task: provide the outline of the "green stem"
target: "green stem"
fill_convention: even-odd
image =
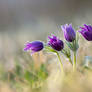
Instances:
[[[61,65],[61,70],[63,74],[64,70],[63,72],[63,66],[59,53],[57,53],[58,58]]]
[[[73,71],[77,70],[76,69],[76,51],[74,51],[74,55],[73,59],[74,57],[73,67]]]
[[[68,58],[70,63],[73,65],[71,58],[70,57]]]

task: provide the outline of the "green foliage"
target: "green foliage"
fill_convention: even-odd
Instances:
[[[38,76],[35,76],[37,75],[33,73],[26,70],[24,76],[24,77],[31,86],[35,81],[38,81]]]
[[[72,42],[65,41],[65,42],[69,48],[73,51],[77,51],[79,47],[78,40],[79,42],[79,36],[77,32],[76,35],[76,39]]]
[[[38,76],[41,80],[45,80],[48,76],[48,72],[45,65],[43,64],[42,64],[37,74]]]
[[[24,62],[24,66],[22,63],[21,64],[18,58],[15,60],[15,67],[11,70],[7,71],[9,70],[3,69],[3,67],[0,68],[0,74],[1,72],[0,77],[0,79],[4,82],[10,83],[8,84],[13,88],[15,88],[21,90],[23,89],[23,85],[28,85],[28,87],[31,87],[29,88],[34,89],[42,87],[42,84],[44,84],[44,82],[48,76],[48,72],[46,67],[48,67],[44,64],[41,64],[39,68],[37,69],[35,69],[34,61],[32,59],[29,61],[28,61],[28,57],[26,57],[26,60],[27,62]]]
[[[45,50],[49,52],[57,53],[57,51],[53,49],[49,46],[45,46]]]

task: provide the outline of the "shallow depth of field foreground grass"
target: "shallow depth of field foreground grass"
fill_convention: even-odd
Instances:
[[[6,46],[5,44],[8,46],[8,44],[16,44],[18,45],[11,45],[11,49],[3,48],[2,47],[3,55],[5,55],[1,58],[0,69],[0,92],[91,92],[92,90],[92,68],[91,70],[92,65],[88,62],[92,62],[91,56],[92,54],[92,43],[90,43],[84,40],[83,38],[79,40],[80,47],[79,48],[77,56],[77,71],[73,73],[72,66],[68,61],[62,54],[61,57],[61,58],[63,62],[65,74],[63,77],[62,74],[60,67],[60,65],[58,62],[57,64],[58,60],[57,56],[51,53],[43,51],[36,53],[32,56],[30,56],[30,54],[23,51],[23,46],[22,46],[24,42],[17,42],[20,40],[15,41],[15,43],[9,38],[6,37],[3,39],[6,43],[3,43],[5,47]],[[90,56],[88,57],[84,58],[86,57],[84,56]],[[7,44],[7,42],[9,43]],[[15,46],[17,47],[14,47]],[[19,49],[16,49],[17,48]]]
[[[16,86],[15,84],[10,85],[10,83],[8,82],[4,83],[6,82],[1,82],[0,85],[1,85],[0,88],[0,92],[63,92],[61,91],[66,92],[91,92],[92,90],[92,86],[91,88],[92,82],[92,76],[91,78],[92,74],[92,71],[89,70],[89,71],[85,69],[86,70],[79,72],[81,71],[76,72],[75,74],[71,72],[66,71],[68,72],[66,72],[66,77],[65,75],[62,79],[61,71],[60,73],[59,69],[51,71],[50,75],[48,77],[44,83],[40,84],[40,83],[36,84],[36,86],[38,85],[38,88],[32,88],[26,84],[21,84],[20,82],[20,86],[17,85],[17,87],[14,88],[14,86]],[[41,85],[41,87],[39,87],[39,85]],[[13,89],[12,87],[13,85]]]

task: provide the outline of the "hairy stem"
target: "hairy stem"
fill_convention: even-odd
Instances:
[[[61,67],[62,74],[64,71],[63,70],[63,66],[59,53],[57,53],[57,54]]]
[[[76,69],[76,51],[74,51],[74,55],[73,60],[74,58],[73,67],[73,71],[77,70]]]
[[[71,58],[70,57],[68,58],[70,63],[73,65]]]

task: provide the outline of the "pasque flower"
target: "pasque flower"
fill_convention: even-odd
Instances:
[[[80,27],[81,30],[79,31],[86,40],[91,41],[92,41],[92,26],[90,25],[88,25],[84,24],[84,27]]]
[[[31,50],[32,52],[31,54],[35,53],[34,52],[38,52],[42,50],[44,47],[43,43],[39,41],[34,41],[32,42],[27,42],[25,45],[24,51],[26,51]]]
[[[74,41],[76,37],[76,34],[73,28],[72,29],[72,24],[67,25],[69,24],[64,24],[66,25],[62,25],[61,28],[64,33],[64,36],[67,41],[70,42]]]
[[[49,39],[48,44],[50,46],[55,50],[60,51],[64,48],[64,44],[62,40],[58,39],[55,35],[50,36],[52,37],[48,36]]]

